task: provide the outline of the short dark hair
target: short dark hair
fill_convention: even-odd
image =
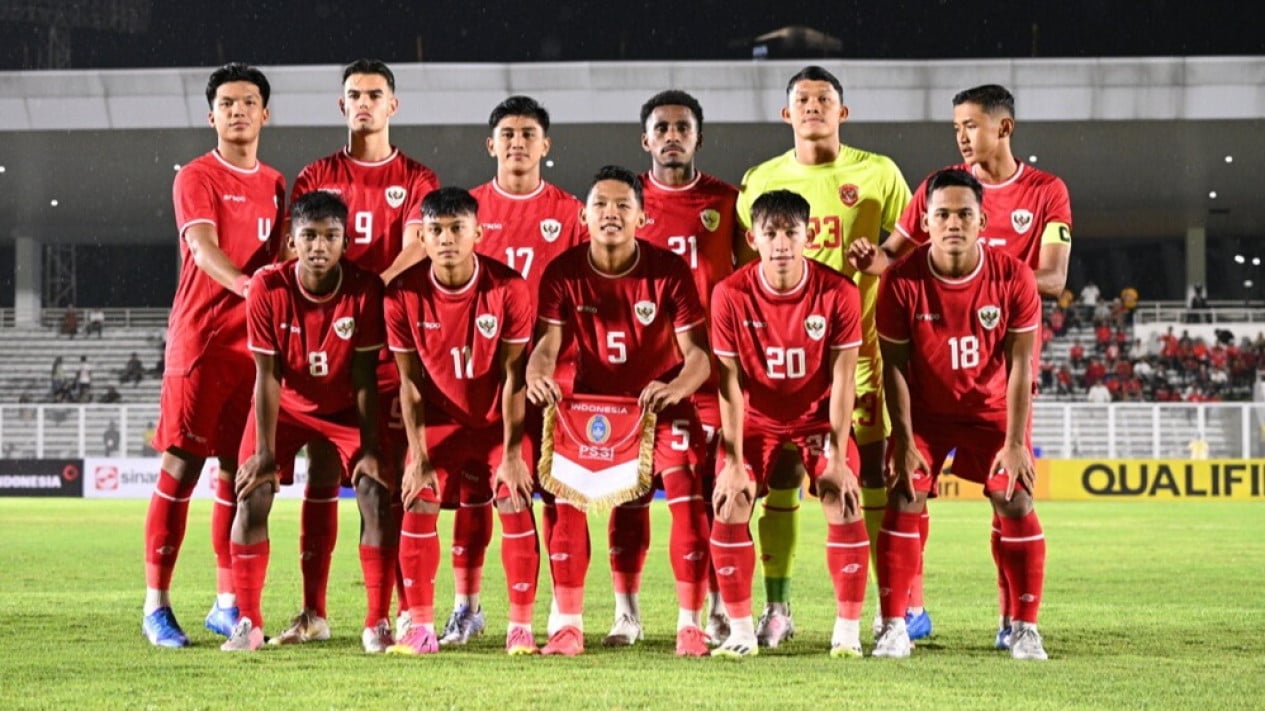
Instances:
[[[591,187],[599,182],[607,180],[615,180],[629,185],[633,190],[639,207],[644,205],[644,195],[642,183],[636,173],[624,167],[616,165],[605,165],[594,175]]]
[[[757,197],[751,208],[751,221],[753,229],[760,222],[764,220],[783,220],[789,222],[807,224],[810,218],[811,207],[807,200],[798,193],[784,189],[766,192]]]
[[[970,189],[974,194],[982,211],[984,200],[984,190],[982,184],[972,175],[968,172],[960,169],[944,169],[933,174],[927,179],[925,195],[927,203],[929,204],[933,193],[938,190],[951,187],[965,187]]]
[[[395,92],[395,78],[393,72],[386,63],[378,59],[360,58],[349,64],[344,68],[342,78],[344,84],[351,75],[362,74],[379,75],[385,78],[391,91]]]
[[[841,101],[843,97],[843,88],[841,82],[834,74],[822,67],[817,65],[810,65],[805,67],[791,77],[786,88],[786,94],[789,95],[793,91],[796,84],[801,81],[824,81],[828,82],[833,86],[840,96]]]
[[[212,72],[207,83],[205,92],[208,105],[213,108],[218,88],[223,84],[241,81],[255,84],[259,91],[265,108],[267,107],[270,96],[270,84],[262,71],[257,68],[244,63],[234,62],[222,66]]]
[[[548,112],[541,104],[531,97],[523,95],[515,95],[509,97],[501,102],[494,108],[489,117],[489,129],[494,131],[499,123],[508,116],[515,116],[529,118],[536,120],[544,133],[548,134],[550,126],[550,117]]]
[[[293,201],[290,210],[291,225],[297,225],[301,222],[314,222],[329,218],[335,219],[347,226],[348,209],[346,204],[338,194],[324,190],[315,190],[304,194]]]
[[[643,104],[640,111],[640,121],[643,131],[649,117],[656,108],[664,106],[683,106],[689,109],[694,116],[700,134],[704,123],[703,110],[697,99],[683,90],[669,89],[656,94]]]
[[[987,114],[992,114],[999,110],[1005,111],[1013,119],[1015,115],[1015,100],[1011,92],[1001,85],[989,84],[975,87],[959,92],[952,98],[953,107],[966,103],[973,103],[979,105]]]
[[[423,217],[431,220],[442,217],[454,217],[467,214],[477,217],[478,211],[478,203],[471,193],[462,188],[451,186],[436,189],[428,193],[422,201],[420,212]]]

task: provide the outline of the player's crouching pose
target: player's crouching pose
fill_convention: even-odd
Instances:
[[[264,642],[261,596],[269,560],[268,517],[278,483],[278,468],[291,472],[294,455],[309,442],[320,437],[333,444],[359,495],[368,488],[358,485],[367,478],[385,491],[389,486],[378,461],[376,357],[384,342],[381,281],[375,274],[360,269],[342,259],[346,243],[347,206],[334,194],[318,190],[298,198],[291,209],[291,241],[299,257],[256,274],[247,297],[248,344],[257,365],[253,406],[243,435],[236,481],[239,504],[232,532],[232,566],[240,616],[228,640],[220,648],[226,651],[254,651]],[[333,482],[316,482],[324,487],[338,484]]]
[[[401,375],[401,402],[410,453],[400,490],[405,507],[399,559],[411,621],[406,632],[387,653],[415,655],[439,651],[434,625],[434,589],[440,554],[436,524],[441,500],[449,497],[448,487],[474,487],[473,500],[495,500],[502,525],[502,554],[510,605],[506,650],[512,655],[537,653],[531,626],[539,567],[539,547],[530,503],[533,487],[525,444],[524,368],[532,327],[532,302],[525,280],[507,265],[473,253],[481,232],[476,201],[465,189],[441,188],[426,195],[421,208],[427,259],[402,273],[388,285],[386,300],[389,341]]]
[[[859,620],[866,584],[869,543],[859,503],[860,488],[855,473],[859,457],[851,433],[861,316],[859,293],[851,279],[803,256],[806,244],[814,238],[809,223],[810,203],[794,192],[779,189],[762,195],[753,203],[751,239],[761,258],[723,281],[713,293],[712,342],[720,364],[721,443],[714,497],[716,517],[711,536],[711,551],[721,594],[731,619],[731,634],[712,656],[751,657],[759,650],[751,610],[752,582],[756,558],[749,526],[756,496],[764,493],[768,476],[785,444],[795,445],[821,499],[828,524],[827,563],[834,586],[838,610],[829,653],[835,657],[860,657]]]
[[[679,607],[676,652],[680,656],[705,656],[709,650],[699,625],[704,601],[708,563],[706,507],[692,462],[702,435],[690,397],[707,378],[710,368],[703,310],[686,263],[677,255],[635,238],[645,221],[641,183],[634,173],[618,166],[605,166],[596,175],[583,212],[591,242],[567,250],[548,265],[540,287],[538,338],[528,366],[528,398],[541,407],[559,402],[563,394],[553,375],[565,332],[573,334],[579,351],[575,393],[638,398],[641,406],[657,413],[652,471],[665,490],[672,521],[669,548]],[[542,653],[572,656],[584,652],[582,617],[585,579],[590,558],[585,510],[558,498],[557,519],[548,542],[555,604],[549,622],[550,638]],[[618,524],[610,532],[612,548],[649,535]],[[624,646],[637,640],[611,634],[605,643]],[[653,492],[624,506],[648,506]],[[642,555],[629,575],[639,577],[645,559]],[[636,617],[637,609],[620,612]]]
[[[999,250],[985,249],[978,238],[987,221],[982,210],[983,188],[975,178],[962,170],[945,170],[927,179],[927,210],[923,218],[931,243],[918,248],[885,274],[877,314],[887,392],[886,402],[893,422],[890,498],[878,544],[881,612],[884,622],[873,656],[906,657],[912,651],[905,620],[910,583],[917,572],[920,549],[919,521],[928,494],[954,449],[953,474],[983,485],[1001,522],[1000,557],[1014,612],[1011,654],[1016,659],[1047,659],[1036,623],[1043,588],[1045,540],[1030,496],[1035,476],[1030,446],[1032,383],[1032,352],[1042,313],[1035,278],[1029,267]]]

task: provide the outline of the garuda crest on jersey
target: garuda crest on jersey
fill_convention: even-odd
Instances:
[[[809,316],[805,319],[804,325],[807,333],[812,340],[819,341],[825,336],[826,330],[826,321],[823,316],[814,314]]]
[[[978,315],[981,325],[987,330],[992,330],[999,324],[1001,313],[999,307],[992,305],[982,307],[978,311]]]
[[[557,240],[561,233],[562,226],[559,220],[550,218],[541,221],[539,226],[541,236],[546,242],[551,243]]]
[[[637,302],[634,306],[634,314],[638,322],[645,326],[649,326],[654,321],[657,314],[657,305],[649,300]]]
[[[854,184],[842,184],[838,189],[839,197],[842,203],[849,207],[854,207],[859,199],[859,188]]]
[[[392,208],[399,208],[403,203],[407,195],[407,191],[403,186],[393,185],[385,189],[385,197],[388,205]]]
[[[483,314],[476,317],[475,322],[476,328],[483,337],[490,339],[494,338],[497,332],[498,326],[498,320],[496,316],[491,314]]]
[[[334,321],[332,327],[336,335],[343,340],[349,340],[354,334],[356,329],[354,317],[344,317]]]
[[[1030,230],[1033,224],[1033,213],[1025,209],[1016,209],[1011,214],[1011,220],[1012,228],[1019,234],[1025,234]]]
[[[701,222],[707,231],[712,232],[716,231],[720,224],[721,216],[718,210],[708,208],[700,212],[699,216]]]

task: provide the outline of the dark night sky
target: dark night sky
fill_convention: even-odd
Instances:
[[[438,0],[423,2],[379,0],[345,3],[328,0],[185,2],[153,1],[148,32],[138,36],[77,29],[72,32],[72,68],[206,66],[237,59],[259,64],[343,63],[358,56],[377,56],[390,62],[412,62],[421,59],[433,62],[492,62],[666,59],[737,59],[750,57],[751,37],[789,24],[809,25],[844,40],[843,58],[967,58],[1265,54],[1265,39],[1247,15],[1250,3],[1161,0],[1154,2],[984,2],[980,0],[889,0],[885,2],[798,1],[746,2],[731,0],[601,3],[560,0],[552,3]],[[0,69],[38,68],[47,49],[47,30],[31,24],[0,22]]]

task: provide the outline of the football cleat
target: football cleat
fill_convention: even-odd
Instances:
[[[907,632],[904,618],[892,618],[885,621],[884,627],[880,635],[876,640],[875,647],[872,652],[872,657],[889,658],[906,658],[910,656],[912,649],[912,644]]]
[[[756,636],[759,646],[767,647],[771,649],[776,648],[782,643],[793,638],[795,634],[794,624],[788,606],[784,609],[771,605],[767,605],[756,626]]]
[[[396,618],[395,631],[394,635],[396,639],[403,639],[411,625],[411,614],[406,610],[398,613]]]
[[[204,625],[207,629],[216,634],[228,638],[232,633],[240,615],[238,606],[220,607],[216,601],[205,618]]]
[[[570,657],[576,656],[584,653],[584,644],[583,633],[579,628],[572,625],[565,625],[550,637],[547,643],[541,650],[541,655],[558,655]]]
[[[731,635],[721,645],[711,651],[711,656],[720,658],[739,659],[759,655],[759,646],[755,638],[739,639]]]
[[[264,643],[264,634],[262,629],[256,628],[248,617],[241,617],[236,624],[228,638],[220,647],[221,651],[230,652],[252,652],[258,650]]]
[[[362,633],[362,644],[365,652],[371,654],[382,654],[395,643],[389,621],[383,617],[374,627],[366,627]]]
[[[1021,622],[1015,622],[1013,632],[1009,640],[1011,655],[1013,659],[1030,660],[1047,660],[1048,656],[1043,646],[1043,640],[1035,625]]]
[[[519,626],[515,626],[507,633],[506,644],[506,653],[511,656],[532,655],[539,653],[532,634],[528,628]]]
[[[163,606],[144,616],[142,623],[142,633],[152,645],[160,647],[177,648],[189,646],[189,641],[176,619],[171,607]]]
[[[928,612],[924,609],[921,613],[915,615],[912,613],[907,612],[905,618],[908,636],[912,640],[920,640],[930,637],[933,629],[932,622]]]
[[[700,628],[690,625],[677,630],[675,655],[682,657],[708,657],[709,651],[706,634]]]
[[[385,653],[395,655],[421,655],[437,653],[439,649],[439,643],[434,632],[423,625],[411,625],[404,637],[400,639],[398,643],[386,647]],[[379,623],[378,628],[382,628],[385,621]],[[365,630],[368,635],[369,630]]]
[[[603,639],[602,644],[606,646],[632,646],[638,641],[644,639],[644,635],[640,621],[635,616],[628,614],[621,614],[616,619],[610,631]]]
[[[300,644],[315,641],[328,641],[331,636],[331,631],[326,619],[318,616],[307,610],[303,610],[292,619],[291,626],[277,636],[270,639],[268,644],[275,645],[285,645]]]
[[[443,633],[438,640],[440,645],[464,645],[472,638],[481,635],[485,628],[485,618],[481,607],[472,611],[468,605],[460,605],[452,613],[445,626]]]
[[[717,645],[723,645],[731,633],[730,622],[726,614],[711,613],[705,631],[710,644]]]
[[[1011,649],[1012,631],[1012,627],[1008,625],[998,629],[996,632],[994,647],[998,650],[1007,650]]]
[[[875,639],[877,639],[881,634],[883,629],[884,623],[882,615],[881,608],[876,609],[872,624],[872,632]]]
[[[847,642],[833,643],[829,653],[830,658],[861,658],[863,653],[860,641],[855,642]]]

